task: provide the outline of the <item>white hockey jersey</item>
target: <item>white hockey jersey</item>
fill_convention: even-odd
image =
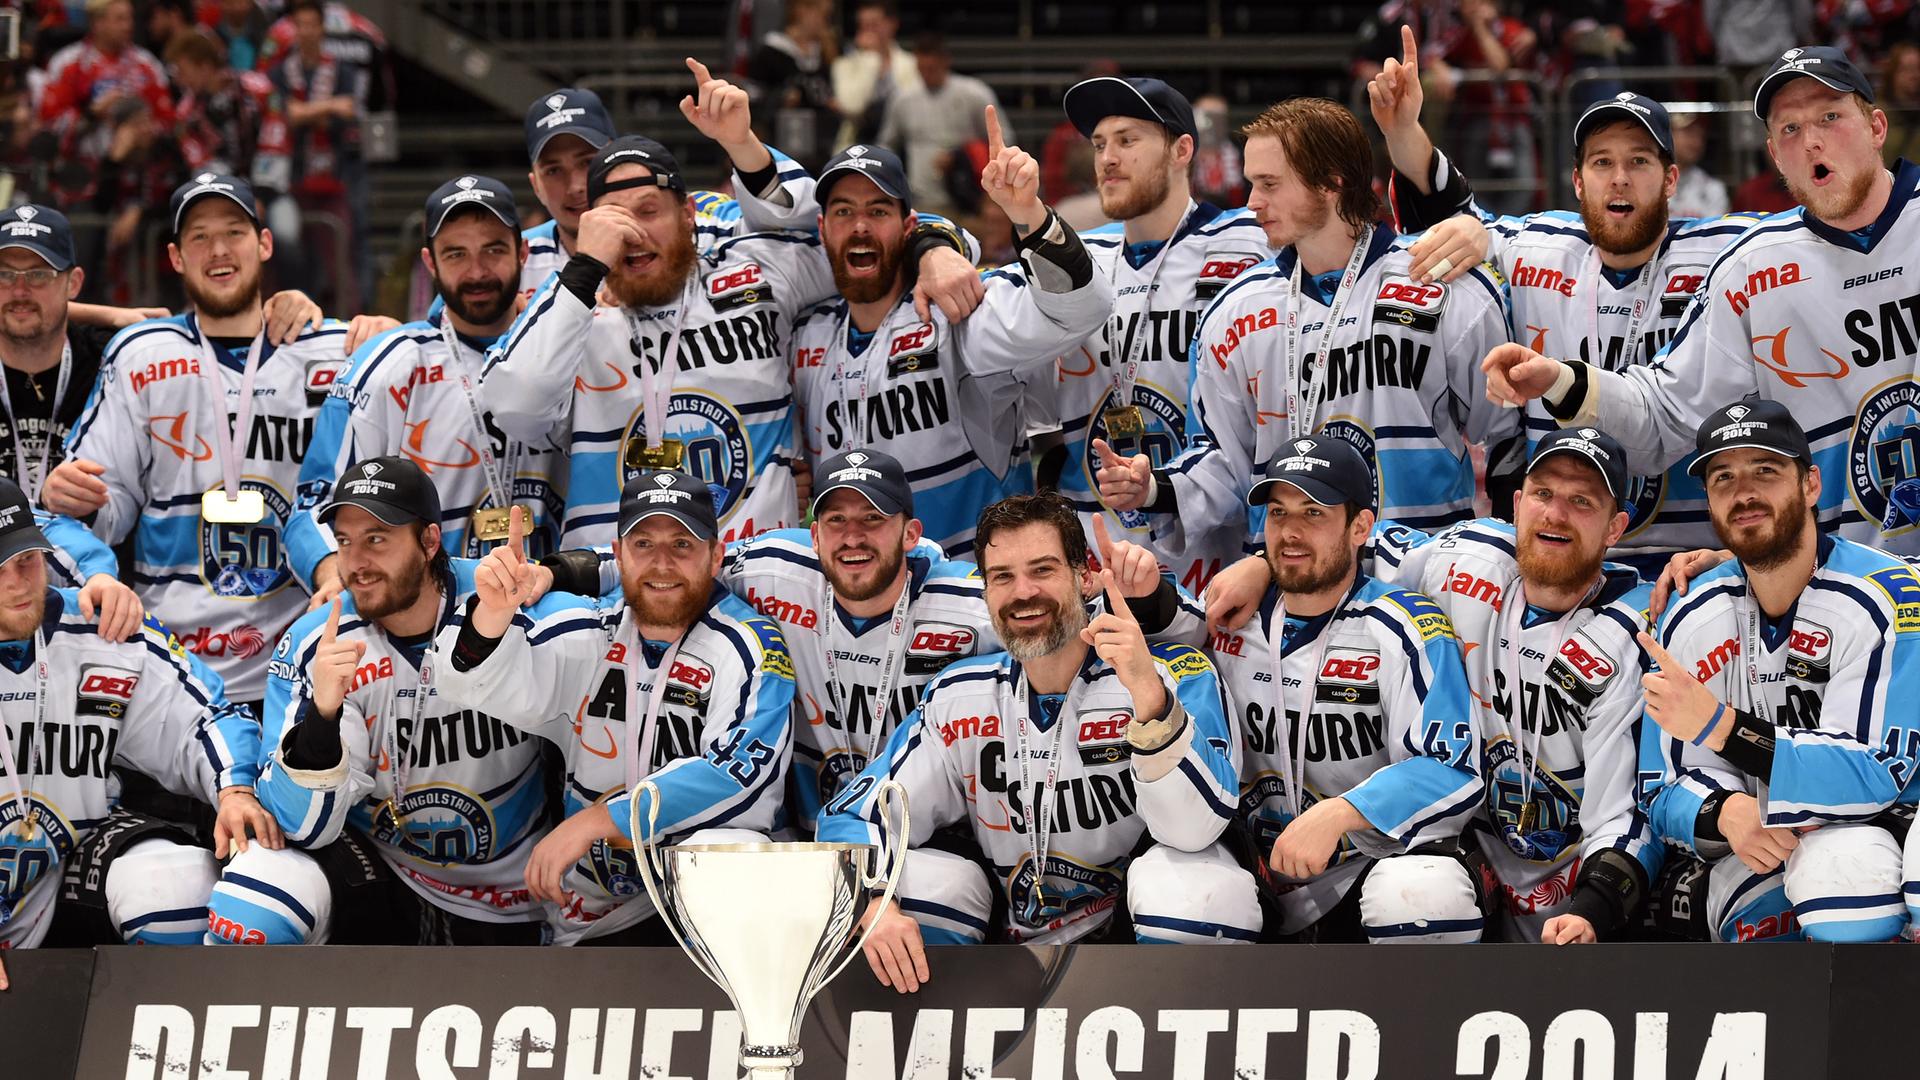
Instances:
[[[1001,650],[983,597],[983,583],[974,563],[947,561],[935,546],[924,542],[907,555],[909,600],[906,616],[896,638],[891,617],[882,616],[862,629],[834,602],[808,533],[795,529],[765,533],[734,545],[722,570],[720,581],[765,617],[779,623],[795,670],[794,756],[788,819],[805,833],[811,831],[824,803],[865,767],[893,730],[919,705],[922,689],[952,662]],[[840,686],[830,692],[826,650],[831,647]]]
[[[1512,524],[1481,518],[1431,535],[1389,522],[1377,529],[1374,544],[1374,576],[1422,592],[1446,613],[1463,645],[1469,690],[1479,730],[1484,799],[1475,823],[1486,834],[1479,846],[1499,878],[1504,916],[1523,930],[1514,940],[1538,941],[1543,925],[1570,902],[1581,863],[1601,848],[1615,848],[1640,861],[1650,882],[1657,880],[1663,853],[1637,803],[1638,732],[1645,701],[1640,682],[1645,662],[1635,636],[1646,627],[1651,588],[1626,566],[1608,565],[1598,592],[1565,617],[1528,604],[1519,619],[1517,640],[1509,636],[1514,625],[1505,605],[1512,596],[1522,595]],[[1520,725],[1512,722],[1518,698]]]
[[[493,652],[468,671],[450,662],[435,671],[441,696],[463,708],[482,709],[559,746],[565,761],[564,802],[569,816],[603,800],[623,834],[630,830],[629,763],[663,792],[657,827],[663,838],[717,826],[768,832],[777,826],[791,744],[792,663],[778,627],[717,585],[706,613],[686,634],[670,663],[658,722],[632,724],[631,715],[644,712],[666,654],[658,643],[637,643],[631,617],[624,601],[597,607],[558,593],[519,613]],[[548,912],[558,943],[571,944],[591,934],[612,932],[648,915],[633,848],[602,840],[566,875],[567,902]],[[451,625],[437,639],[441,656],[452,657],[460,626]],[[636,650],[644,670],[631,668]]]
[[[1254,216],[1245,209],[1226,210],[1192,201],[1169,242],[1143,257],[1128,253],[1123,223],[1111,223],[1080,234],[1099,272],[1113,284],[1114,310],[1103,326],[1057,359],[1053,391],[1066,445],[1066,459],[1058,489],[1080,510],[1091,540],[1093,515],[1105,513],[1110,533],[1149,547],[1170,568],[1181,586],[1198,595],[1212,574],[1241,553],[1237,540],[1211,553],[1193,547],[1179,558],[1155,544],[1142,515],[1104,510],[1094,477],[1100,465],[1091,440],[1104,438],[1123,454],[1146,453],[1157,467],[1164,467],[1187,447],[1191,377],[1189,347],[1202,310],[1243,271],[1269,258],[1272,253]],[[1127,438],[1107,430],[1107,410],[1129,404],[1140,407],[1145,433]],[[1132,397],[1121,401],[1122,384],[1133,370]]]
[[[1148,841],[1196,852],[1214,843],[1231,820],[1241,750],[1225,716],[1217,674],[1199,649],[1167,642],[1149,647],[1169,696],[1176,697],[1188,716],[1187,731],[1153,756],[1178,756],[1178,765],[1156,762],[1148,782],[1125,737],[1133,701],[1113,669],[1090,652],[1054,718],[1019,693],[1026,685],[1019,663],[1005,652],[954,663],[927,687],[917,712],[893,732],[882,756],[831,802],[819,825],[819,841],[881,844],[881,806],[874,796],[879,780],[891,778],[904,785],[911,809],[909,846],[924,846],[940,828],[965,823],[980,846],[1009,910],[1008,941],[1061,944],[1095,933],[1112,915],[1128,865]],[[1043,885],[1036,894],[1036,828],[1046,835]]]
[[[0,720],[25,802],[0,780],[0,948],[26,948],[38,945],[47,933],[65,859],[118,805],[121,783],[109,773],[117,765],[145,774],[175,792],[213,804],[222,785],[251,782],[251,771],[237,779],[214,730],[223,713],[232,711],[216,686],[200,680],[185,651],[151,620],[128,642],[112,644],[97,636],[92,622],[81,618],[72,592],[49,589],[42,628],[48,665],[45,716],[39,715],[39,664],[30,646],[12,663],[0,663]],[[21,818],[32,818],[31,836]]]
[[[1582,359],[1611,371],[1649,362],[1673,336],[1712,262],[1756,218],[1742,216],[1669,222],[1660,252],[1647,264],[1623,278],[1603,269],[1579,213],[1551,211],[1520,218],[1494,218],[1487,222],[1491,245],[1490,260],[1508,281],[1512,339],[1544,355]],[[1628,530],[1608,556],[1655,573],[1675,551],[1718,547],[1700,481],[1686,473],[1691,454],[1668,469],[1635,478],[1624,507],[1630,515]],[[1536,401],[1527,408],[1528,446],[1558,426]]]
[[[387,455],[406,456],[433,481],[441,503],[442,548],[456,558],[478,558],[498,543],[480,540],[470,529],[475,511],[498,506],[510,487],[512,504],[526,507],[531,515],[527,552],[536,558],[556,549],[564,503],[565,455],[546,439],[527,441],[508,437],[479,406],[479,386],[488,342],[464,339],[447,326],[443,317],[406,324],[363,345],[321,409],[302,469],[295,518],[287,529],[290,566],[309,588],[318,563],[336,550],[331,528],[314,517],[331,499],[335,480],[360,460]]]
[[[1329,341],[1324,376],[1307,379],[1298,398],[1312,430],[1349,440],[1375,466],[1379,515],[1428,529],[1472,517],[1476,480],[1468,444],[1487,444],[1490,473],[1513,468],[1522,432],[1521,416],[1487,401],[1479,360],[1506,338],[1503,287],[1479,267],[1451,283],[1415,284],[1408,274],[1410,239],[1376,226],[1332,334],[1325,338],[1329,307],[1305,279],[1298,347],[1300,372],[1314,372],[1321,340]],[[1297,254],[1290,247],[1271,260],[1241,273],[1205,311],[1192,341],[1193,419],[1189,425],[1190,447],[1168,469],[1179,513],[1149,515],[1157,540],[1180,551],[1220,530],[1222,541],[1243,544],[1259,531],[1257,514],[1246,505],[1245,493],[1280,447],[1295,434],[1288,412],[1290,285]]]
[[[1039,286],[1019,263],[984,274],[985,294],[981,307],[955,326],[936,307],[931,323],[919,320],[908,291],[856,356],[850,345],[852,329],[846,301],[837,298],[806,313],[794,328],[794,390],[801,412],[804,451],[811,465],[848,449],[873,448],[894,456],[905,468],[927,536],[956,557],[971,554],[975,522],[982,508],[1006,496],[1034,490],[1026,443],[1025,381],[1036,379],[1063,349],[1101,324],[1112,306],[1111,288],[1098,272],[1080,289],[1055,294]]]
[[[343,756],[335,769],[303,770],[287,765],[283,752],[297,724],[312,721],[312,687],[307,673],[330,613],[325,608],[307,613],[282,637],[269,664],[263,739],[271,754],[258,789],[259,800],[279,820],[290,843],[313,849],[333,843],[348,825],[371,839],[382,861],[423,900],[467,918],[501,923],[539,917],[538,905],[524,883],[526,858],[550,825],[546,812],[546,780],[539,741],[483,708],[457,708],[438,694],[437,685],[451,666],[444,646],[431,657],[425,701],[421,701],[421,670],[433,640],[399,641],[356,613],[350,593],[344,594],[337,637],[367,645],[338,720]],[[458,623],[472,595],[475,560],[454,560],[451,596],[439,582],[442,604],[437,629]]]
[[[1642,728],[1640,781],[1654,829],[1661,838],[1693,849],[1697,815],[1704,800],[1718,789],[1755,795],[1769,827],[1795,827],[1871,819],[1896,802],[1912,804],[1920,794],[1909,782],[1920,754],[1920,627],[1920,579],[1906,562],[1849,541],[1821,535],[1815,573],[1787,616],[1770,620],[1749,597],[1742,564],[1731,560],[1694,579],[1686,596],[1672,601],[1660,619],[1658,636],[1664,647],[1729,708],[1746,710],[1774,725],[1775,745],[1769,778],[1754,778],[1705,748],[1670,737],[1649,721]]]
[[[647,388],[665,399],[664,438],[681,442],[686,469],[710,485],[726,539],[796,524],[800,516],[790,462],[795,452],[788,352],[790,328],[800,313],[834,293],[830,269],[816,238],[790,233],[739,236],[701,256],[688,286],[689,302],[638,311],[590,307],[551,277],[490,356],[481,387],[481,403],[508,436],[535,444],[547,439],[570,454],[562,547],[587,547],[612,541],[620,488],[636,472],[624,463],[628,443],[644,443]],[[664,355],[672,338],[674,357]]]
[[[1670,344],[1651,364],[1596,374],[1591,406],[1564,425],[1591,424],[1618,438],[1636,472],[1661,471],[1693,450],[1698,426],[1715,411],[1742,398],[1758,396],[1786,403],[1805,429],[1823,478],[1818,510],[1821,526],[1864,544],[1907,553],[1920,552],[1920,527],[1898,515],[1889,523],[1890,493],[1895,486],[1920,477],[1920,384],[1913,379],[1920,352],[1920,281],[1907,276],[1920,235],[1920,166],[1902,161],[1895,171],[1891,199],[1878,220],[1860,235],[1841,232],[1798,209],[1763,219],[1736,238],[1712,265]]]
[[[1239,630],[1215,633],[1211,651],[1246,750],[1239,786],[1239,809],[1262,863],[1290,821],[1322,799],[1344,797],[1373,827],[1344,837],[1327,869],[1308,882],[1279,884],[1283,934],[1309,927],[1339,903],[1370,861],[1426,842],[1460,835],[1481,801],[1480,755],[1458,640],[1442,610],[1420,593],[1361,576],[1346,599],[1330,613],[1306,620],[1289,617],[1282,631],[1280,674],[1285,717],[1276,710],[1272,634],[1278,591],[1271,585],[1255,617]],[[1308,722],[1301,724],[1301,699],[1310,683],[1314,689]],[[1299,775],[1297,797],[1290,769]]]
[[[304,332],[289,346],[262,343],[248,428],[240,440],[240,487],[261,494],[266,514],[258,523],[224,524],[202,520],[201,496],[222,486],[221,452],[216,445],[233,427],[248,348],[226,349],[204,339],[195,316],[189,314],[139,323],[116,336],[103,361],[102,378],[71,437],[67,455],[101,463],[110,495],[91,527],[111,544],[134,535],[135,562],[131,580],[146,605],[223,678],[234,701],[258,700],[265,691],[265,665],[256,661],[306,608],[306,595],[295,583],[285,552],[285,528],[294,511],[299,474],[321,405],[348,362],[344,349],[346,326],[334,320]],[[218,364],[204,365],[204,358],[216,353]]]

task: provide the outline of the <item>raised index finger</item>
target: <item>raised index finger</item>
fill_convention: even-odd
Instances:
[[[997,159],[1005,148],[1004,139],[996,108],[990,104],[985,110],[985,119],[987,131],[989,161]]]
[[[1409,75],[1417,78],[1418,49],[1415,34],[1410,25],[1404,23],[1401,27],[1401,37],[1403,49],[1402,63],[1409,69]]]
[[[1104,514],[1095,514],[1093,520],[1094,537],[1098,555],[1103,569],[1113,566],[1111,556],[1113,545],[1107,525]]]
[[[331,601],[321,640],[323,644],[332,643],[336,637],[342,609],[341,601],[337,595]]]
[[[1127,623],[1138,623],[1120,589],[1118,575],[1111,569],[1102,569],[1101,576],[1106,594],[1109,612]]]
[[[1660,643],[1653,635],[1645,631],[1637,633],[1638,642],[1656,662],[1664,673],[1679,674],[1683,672],[1682,667]]]
[[[508,545],[516,561],[525,561],[525,537],[526,527],[523,515],[528,511],[523,507],[516,504],[509,508]]]
[[[685,63],[696,79],[697,84],[703,85],[712,80],[713,77],[706,65],[694,58],[686,57]]]

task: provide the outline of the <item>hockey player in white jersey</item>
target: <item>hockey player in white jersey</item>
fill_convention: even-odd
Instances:
[[[322,604],[338,593],[341,584],[331,532],[314,517],[331,496],[334,480],[361,459],[400,454],[431,476],[442,512],[440,547],[454,558],[476,558],[507,536],[507,504],[524,505],[532,516],[531,549],[538,555],[554,550],[563,503],[564,458],[546,439],[529,442],[507,437],[479,406],[478,387],[486,355],[515,317],[514,290],[524,254],[512,192],[497,179],[468,173],[440,185],[426,200],[421,258],[445,303],[438,314],[383,335],[357,354],[350,371],[337,382],[321,412],[300,475],[299,502],[288,532],[289,565]]]
[[[804,315],[793,328],[794,379],[803,451],[817,472],[820,459],[858,449],[881,451],[907,467],[927,536],[955,557],[971,553],[973,526],[982,509],[1003,497],[1034,489],[1026,438],[1025,383],[1041,381],[1059,352],[1105,322],[1113,300],[1108,282],[1096,273],[1083,243],[1038,197],[1039,165],[1022,149],[1001,143],[998,119],[988,107],[988,154],[981,187],[1011,220],[1022,262],[988,273],[982,307],[958,324],[936,311],[923,320],[916,311],[907,261],[914,225],[905,167],[886,148],[855,145],[834,156],[819,178],[820,234],[839,295]]]
[[[1108,511],[1099,502],[1095,477],[1100,464],[1095,439],[1125,454],[1144,453],[1156,468],[1169,464],[1188,444],[1189,345],[1200,313],[1240,273],[1271,256],[1266,237],[1250,210],[1220,208],[1193,198],[1189,178],[1197,129],[1189,100],[1160,79],[1100,77],[1075,83],[1061,99],[1066,116],[1091,143],[1101,213],[1113,222],[1081,234],[1098,271],[1112,283],[1115,309],[1100,329],[1060,356],[1053,379],[1041,381],[1034,393],[1053,398],[1062,423],[1066,457],[1057,488],[1077,505],[1092,537],[1092,518],[1104,515],[1112,534],[1147,545],[1168,564],[1180,585],[1197,594],[1210,576],[1241,553],[1237,539],[1211,554],[1193,545],[1180,560],[1153,544],[1144,516],[1136,511]]]
[[[955,661],[1000,650],[982,594],[982,583],[974,563],[948,561],[936,545],[924,542],[919,505],[900,462],[877,450],[857,450],[827,458],[817,471],[811,531],[779,530],[734,543],[721,570],[720,582],[781,628],[795,669],[794,756],[787,809],[790,822],[803,833],[811,833],[822,807],[875,757],[895,727],[918,706],[923,687]]]
[[[557,943],[627,940],[616,935],[651,915],[631,844],[631,791],[644,778],[659,786],[660,806],[641,804],[641,822],[657,819],[657,838],[669,843],[760,842],[777,826],[791,742],[792,667],[780,630],[714,581],[725,552],[709,486],[683,473],[648,470],[628,483],[622,493],[617,548],[622,600],[596,608],[565,594],[550,594],[523,612],[536,578],[517,541],[491,551],[475,574],[476,596],[460,625],[441,631],[439,650],[450,657],[438,691],[451,703],[486,711],[558,745],[567,766],[563,789],[568,818],[535,847],[527,866],[526,885],[543,901]]]
[[[523,881],[528,854],[549,826],[541,743],[484,707],[456,707],[435,692],[446,654],[435,646],[436,632],[456,624],[474,595],[475,560],[448,558],[441,543],[439,494],[425,472],[403,456],[365,458],[346,472],[320,516],[337,538],[345,595],[300,618],[280,641],[270,662],[265,717],[267,756],[259,796],[280,822],[293,849],[243,853],[226,866],[211,902],[208,944],[537,944],[542,938],[543,912]]]
[[[1746,397],[1781,401],[1803,423],[1824,478],[1817,509],[1822,527],[1859,542],[1905,553],[1920,553],[1919,498],[1920,458],[1907,452],[1920,428],[1920,386],[1911,379],[1920,348],[1920,285],[1909,276],[1913,250],[1920,237],[1920,166],[1901,161],[1891,171],[1881,160],[1888,119],[1872,105],[1872,85],[1837,49],[1813,47],[1785,52],[1759,84],[1754,107],[1767,125],[1769,151],[1802,208],[1764,219],[1737,237],[1712,265],[1670,344],[1649,364],[1611,371],[1572,359],[1554,359],[1517,342],[1494,350],[1483,362],[1494,399],[1517,404],[1538,398],[1561,425],[1598,427],[1619,438],[1636,473],[1664,470],[1692,449],[1695,432],[1715,408]]]
[[[55,468],[42,495],[48,510],[80,517],[91,514],[93,531],[112,544],[134,535],[133,581],[149,609],[225,680],[230,698],[256,703],[264,693],[265,665],[255,661],[306,606],[286,562],[284,529],[294,510],[298,474],[322,400],[346,365],[344,325],[332,321],[304,330],[292,344],[276,345],[265,337],[259,288],[262,264],[273,255],[272,234],[257,223],[253,191],[240,179],[204,174],[175,190],[170,209],[175,238],[168,250],[196,312],[137,324],[117,336],[103,361],[103,375],[70,439],[68,458]]]
[[[1157,541],[1178,552],[1213,537],[1245,543],[1256,531],[1242,496],[1261,468],[1291,440],[1319,432],[1349,441],[1374,468],[1381,514],[1425,530],[1472,517],[1476,484],[1469,444],[1485,444],[1490,488],[1522,465],[1521,416],[1489,405],[1473,352],[1507,339],[1501,288],[1479,267],[1448,283],[1414,279],[1406,239],[1377,224],[1368,140],[1350,111],[1328,100],[1294,99],[1271,108],[1247,127],[1246,172],[1254,188],[1249,200],[1278,256],[1241,273],[1204,312],[1192,341],[1193,398],[1188,450],[1162,470],[1143,455],[1124,457],[1107,450],[1098,477],[1103,500],[1114,509],[1146,509]]]
[[[45,555],[53,550],[17,485],[0,478],[0,689],[9,705],[0,722],[0,951],[44,945],[193,944],[199,941],[218,857],[176,826],[119,809],[119,768],[138,772],[181,794],[221,807],[217,841],[223,858],[229,843],[245,849],[249,831],[267,845],[281,842],[252,794],[252,761],[239,761],[216,728],[230,710],[215,678],[202,681],[191,658],[152,622],[128,642],[110,643],[79,613],[74,592],[49,588]]]
[[[1661,867],[1661,851],[1637,806],[1638,724],[1642,710],[1640,633],[1650,590],[1630,568],[1602,561],[1629,523],[1621,502],[1629,483],[1623,450],[1603,432],[1578,429],[1550,433],[1537,444],[1516,501],[1514,524],[1482,518],[1431,535],[1390,522],[1380,522],[1372,541],[1374,578],[1421,592],[1447,615],[1463,645],[1468,682],[1480,728],[1484,805],[1473,821],[1476,843],[1497,878],[1496,908],[1502,940],[1568,943],[1612,936],[1635,920]],[[1263,557],[1251,557],[1218,577],[1208,599],[1209,620],[1236,632],[1259,603],[1272,576]]]
[[[1906,928],[1901,841],[1909,832],[1917,789],[1910,782],[1920,744],[1913,704],[1920,692],[1920,579],[1903,560],[1818,530],[1813,512],[1829,475],[1817,466],[1807,435],[1783,402],[1762,399],[1725,405],[1700,427],[1695,465],[1705,484],[1716,529],[1735,559],[1700,575],[1661,615],[1656,639],[1640,638],[1658,670],[1646,677],[1640,766],[1642,791],[1656,833],[1707,863],[1705,897],[1692,893],[1697,934],[1724,941],[1795,939],[1848,942],[1892,940]]]
[[[699,255],[693,245],[693,214],[678,163],[663,146],[631,135],[609,143],[595,160],[589,177],[590,210],[582,216],[579,248],[560,273],[546,283],[489,359],[479,398],[507,435],[524,440],[553,439],[570,454],[562,545],[581,548],[611,542],[621,486],[644,468],[683,468],[712,486],[725,540],[794,524],[799,516],[792,466],[795,452],[788,349],[791,321],[833,292],[830,269],[816,239],[789,233],[748,234]],[[595,308],[602,280],[620,306]],[[922,258],[964,258],[947,248]]]
[[[1372,83],[1373,110],[1398,173],[1392,186],[1398,223],[1409,232],[1433,226],[1436,234],[1464,225],[1490,240],[1489,259],[1508,284],[1513,339],[1550,356],[1574,356],[1610,371],[1648,362],[1672,338],[1713,260],[1755,218],[1674,219],[1668,213],[1677,182],[1669,114],[1660,101],[1626,91],[1588,107],[1574,124],[1572,184],[1579,212],[1548,211],[1523,217],[1484,216],[1484,230],[1467,217],[1443,222],[1442,218],[1477,209],[1468,183],[1428,138],[1419,121],[1422,96],[1412,32],[1404,27],[1405,64],[1391,64]],[[1628,532],[1610,556],[1652,575],[1674,551],[1705,547],[1714,540],[1703,491],[1682,460],[1666,471],[1637,477],[1627,499]],[[1526,410],[1530,443],[1558,427],[1537,401]]]
[[[1123,899],[1141,941],[1248,942],[1258,938],[1260,919],[1255,885],[1219,841],[1232,816],[1239,747],[1224,712],[1218,679],[1203,653],[1185,644],[1148,645],[1109,568],[1094,576],[1078,516],[1063,497],[1046,493],[1008,498],[983,512],[979,532],[986,599],[1005,652],[952,664],[927,687],[917,712],[894,731],[881,757],[831,802],[818,830],[822,842],[878,843],[882,808],[875,791],[885,778],[903,784],[913,813],[898,902],[868,910],[867,960],[882,983],[908,993],[929,978],[923,943],[1069,943],[1117,929],[1116,909]],[[971,834],[989,866],[927,845],[936,831],[955,824]],[[1108,609],[1089,619],[1087,605],[1103,588]]]
[[[1362,455],[1337,435],[1293,439],[1246,492],[1247,505],[1263,508],[1266,574],[1246,626],[1216,633],[1212,648],[1247,756],[1240,774],[1239,808],[1250,857],[1279,915],[1278,933],[1318,942],[1471,942],[1481,939],[1484,923],[1473,858],[1460,836],[1483,798],[1479,748],[1459,642],[1446,615],[1424,594],[1361,574],[1357,557],[1374,524],[1372,475]]]

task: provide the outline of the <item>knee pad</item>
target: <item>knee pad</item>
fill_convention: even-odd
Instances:
[[[141,840],[116,856],[108,866],[104,883],[107,914],[122,939],[130,944],[179,945],[199,944],[206,925],[209,897],[219,873],[217,862],[209,850],[162,839]]]
[[[1787,857],[1784,872],[1785,893],[1808,940],[1832,942],[1878,942],[1895,940],[1907,926],[1908,918],[1902,894],[1903,857],[1900,847],[1886,830],[1870,824],[1839,824],[1823,826],[1801,836],[1799,846]]]
[[[1707,877],[1708,919],[1714,940],[1726,942],[1766,941],[1797,941],[1805,939],[1784,888],[1783,871],[1778,868],[1768,874],[1756,874],[1736,856],[1730,855],[1713,864]]]
[[[984,941],[990,929],[994,896],[985,871],[970,859],[947,852],[918,847],[907,851],[897,897],[900,907],[920,924],[923,939],[929,944],[977,944]]]
[[[1142,942],[1197,944],[1256,943],[1263,921],[1254,877],[1234,861],[1221,844],[1202,852],[1187,852],[1157,844],[1129,865],[1126,880],[1128,906],[1138,940]]]
[[[230,860],[214,888],[204,929],[206,944],[323,944],[329,937],[333,905],[332,889],[320,865],[307,853],[291,848],[273,851],[255,842]]]
[[[1360,910],[1363,927],[1370,943],[1466,943],[1479,941],[1484,929],[1484,917],[1472,878],[1462,860],[1448,855],[1405,854],[1376,861],[1361,883]]]

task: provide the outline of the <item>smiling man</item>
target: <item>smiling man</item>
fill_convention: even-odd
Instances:
[[[1546,410],[1562,426],[1595,426],[1619,438],[1636,473],[1658,473],[1685,457],[1714,403],[1754,397],[1783,402],[1810,435],[1813,459],[1824,477],[1815,507],[1821,527],[1857,541],[1906,553],[1920,552],[1920,463],[1906,451],[1920,413],[1920,387],[1911,379],[1920,349],[1920,282],[1913,277],[1912,254],[1920,236],[1920,166],[1902,161],[1891,172],[1880,160],[1888,124],[1867,78],[1838,49],[1812,47],[1784,52],[1758,84],[1754,111],[1766,124],[1769,152],[1803,207],[1755,223],[1731,243],[1706,275],[1666,351],[1648,364],[1613,371],[1578,359],[1557,359],[1520,343],[1495,348],[1484,361],[1489,395],[1512,403],[1543,399]]]
[[[1752,222],[1752,218],[1676,219],[1668,213],[1680,172],[1675,163],[1671,120],[1665,106],[1648,96],[1624,92],[1589,106],[1574,123],[1572,181],[1578,212],[1550,211],[1522,217],[1496,217],[1479,210],[1466,180],[1430,140],[1418,121],[1423,98],[1412,30],[1403,28],[1403,62],[1390,61],[1371,86],[1373,110],[1398,174],[1391,188],[1399,223],[1410,230],[1432,227],[1436,235],[1475,227],[1462,213],[1476,213],[1485,223],[1489,262],[1507,279],[1515,340],[1548,355],[1576,357],[1610,371],[1649,362],[1678,330],[1690,299],[1719,253]],[[1636,477],[1623,501],[1630,520],[1615,557],[1650,573],[1673,552],[1708,546],[1714,537],[1706,518],[1704,493],[1681,461],[1665,472]],[[1537,401],[1529,406],[1527,424],[1530,444],[1557,426]]]

